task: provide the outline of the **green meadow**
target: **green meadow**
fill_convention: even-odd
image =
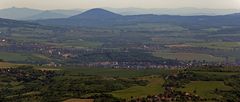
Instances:
[[[231,90],[231,87],[225,85],[224,82],[220,81],[193,81],[188,84],[183,87],[185,88],[180,88],[176,90],[192,93],[194,93],[195,90],[196,92],[196,94],[204,98],[221,98],[221,96],[215,93],[215,89],[222,90],[226,90],[224,91]]]
[[[18,53],[4,52],[0,52],[0,59],[5,60],[3,61],[14,62],[19,62],[32,61],[30,60],[34,61],[49,60],[47,57],[40,55],[36,54],[32,54]]]
[[[153,77],[155,78],[149,77],[145,77],[145,79],[149,81],[149,84],[145,86],[138,86],[140,85],[135,86],[122,90],[120,90],[112,92],[112,95],[116,97],[127,99],[130,99],[132,97],[141,97],[149,95],[156,95],[160,93],[163,93],[164,91],[164,89],[162,85],[164,84],[164,80],[163,79],[158,77],[159,78]]]
[[[63,68],[63,70],[71,74],[76,75],[80,74],[91,75],[103,76],[116,77],[118,77],[133,78],[140,77],[154,75],[164,75],[170,73],[175,70],[163,69],[126,69],[118,68],[120,69],[114,68],[73,68],[69,67],[71,68]]]
[[[212,55],[205,54],[195,53],[183,53],[179,52],[175,53],[167,52],[162,52],[158,51],[160,52],[154,52],[153,55],[155,56],[164,58],[169,59],[176,59],[186,61],[193,61],[191,60],[203,61],[203,60],[211,62],[220,62],[224,61],[224,58],[212,56]]]

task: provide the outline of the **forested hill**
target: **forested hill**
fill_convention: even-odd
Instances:
[[[93,9],[85,12],[81,14],[73,16],[68,18],[60,19],[55,19],[41,20],[35,21],[35,22],[46,25],[55,25],[60,26],[58,25],[65,26],[88,26],[92,27],[101,26],[105,26],[122,25],[126,24],[145,23],[160,23],[175,24],[179,25],[188,26],[190,25],[194,27],[195,26],[202,26],[206,27],[211,26],[236,26],[240,25],[240,15],[238,14],[223,15],[213,16],[188,16],[168,15],[154,15],[150,14],[142,15],[138,15],[124,16],[102,9]]]
[[[41,26],[39,24],[30,22],[23,21],[19,21],[7,19],[4,19],[0,18],[0,27],[34,27]]]

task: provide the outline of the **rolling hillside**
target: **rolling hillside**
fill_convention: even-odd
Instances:
[[[40,20],[34,21],[41,24],[46,25],[55,25],[60,26],[58,25],[65,26],[87,26],[91,27],[102,26],[110,26],[127,24],[146,23],[156,23],[175,24],[184,26],[199,27],[220,26],[236,26],[240,25],[240,23],[239,14],[235,14],[216,16],[184,16],[164,15],[151,15],[153,14],[138,15],[124,16],[102,9],[91,9],[81,14],[73,16],[68,18],[62,19],[58,19]]]

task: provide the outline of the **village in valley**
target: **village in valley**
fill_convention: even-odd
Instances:
[[[240,18],[239,13],[233,13],[217,15],[166,15],[148,14],[128,15],[101,8],[97,8],[81,11],[74,10],[75,14],[68,17],[57,13],[74,12],[69,10],[46,10],[34,10],[27,8],[18,8],[17,7],[0,10],[0,102],[199,102],[240,102]],[[28,15],[28,10],[37,14],[33,17],[21,19],[1,18],[1,15],[20,14]],[[61,18],[55,18],[56,12]],[[12,11],[16,10],[21,10],[17,13]],[[36,19],[40,14],[41,18]],[[46,17],[51,14],[50,18]]]

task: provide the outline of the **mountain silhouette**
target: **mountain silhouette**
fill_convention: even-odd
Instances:
[[[94,8],[96,9],[92,9],[82,13],[81,14],[70,17],[70,19],[112,19],[122,17],[120,14],[117,14],[100,8]]]

